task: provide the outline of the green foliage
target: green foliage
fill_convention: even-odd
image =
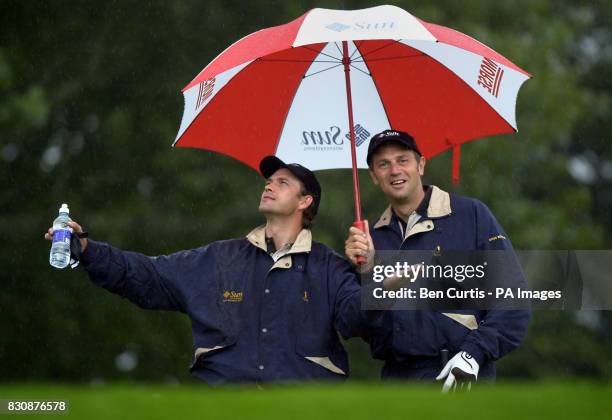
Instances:
[[[49,243],[41,239],[62,202],[69,202],[73,215],[95,238],[149,254],[163,254],[246,233],[263,220],[255,210],[262,182],[256,173],[228,157],[193,149],[170,149],[184,108],[180,89],[223,49],[245,34],[294,19],[311,7],[354,8],[373,6],[365,1],[334,2],[190,1],[173,2],[109,2],[64,4],[60,2],[3,2],[0,17],[0,173],[6,184],[0,195],[0,221],[5,228],[0,255],[4,292],[0,297],[4,338],[0,351],[0,379],[62,379],[187,377],[190,343],[189,322],[181,315],[145,312],[89,284],[82,270],[52,270],[47,261]],[[612,245],[612,145],[608,135],[612,130],[610,27],[612,4],[603,0],[588,2],[449,0],[434,2],[393,2],[425,20],[446,25],[478,38],[536,76],[523,87],[517,104],[519,133],[475,141],[462,146],[462,184],[450,185],[450,155],[446,153],[428,162],[426,181],[458,193],[476,196],[490,206],[519,249],[606,249]],[[499,363],[501,374],[530,377],[584,375],[608,378],[612,372],[608,356],[612,347],[609,313],[603,313],[597,327],[583,327],[572,314],[537,313],[525,346]],[[317,239],[341,250],[353,214],[349,172],[327,171],[320,173],[324,196],[314,232]],[[378,362],[370,360],[365,345],[354,340],[349,344],[355,377],[377,377]],[[387,205],[364,170],[361,179],[364,214],[373,221]],[[115,369],[115,357],[126,350],[137,354],[141,363],[128,374]],[[593,172],[591,177],[577,178],[569,169],[578,160]]]

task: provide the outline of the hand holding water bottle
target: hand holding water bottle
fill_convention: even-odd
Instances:
[[[76,234],[80,241],[80,250],[79,254],[85,250],[87,246],[87,240],[81,226],[70,219],[68,205],[63,204],[59,211],[59,216],[54,220],[53,225],[45,235],[45,239],[53,241],[50,254],[50,263],[53,267],[60,268],[64,268],[70,263],[71,251],[71,238],[73,234]],[[77,266],[74,263],[73,267]]]

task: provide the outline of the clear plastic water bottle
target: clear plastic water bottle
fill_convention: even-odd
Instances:
[[[68,225],[71,220],[69,216],[69,209],[67,204],[62,204],[58,216],[53,223],[53,233],[52,244],[50,254],[50,265],[60,269],[64,268],[70,263],[70,245],[72,230]]]

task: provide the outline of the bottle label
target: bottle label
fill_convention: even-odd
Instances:
[[[66,244],[70,244],[71,232],[69,229],[58,229],[53,231],[53,243],[60,242],[62,242]]]

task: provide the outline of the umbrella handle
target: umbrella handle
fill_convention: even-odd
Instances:
[[[355,220],[351,226],[355,227],[365,233],[365,224],[363,220]],[[357,265],[364,265],[367,261],[366,257],[361,255],[357,255],[359,256],[356,256],[356,261]]]
[[[350,79],[350,64],[351,60],[348,51],[348,45],[347,41],[342,41],[343,51],[343,58],[342,62],[344,66],[346,90],[349,128],[352,166],[354,199],[355,203],[355,213],[356,219],[352,226],[357,228],[365,233],[365,225],[361,217],[361,203],[359,187],[359,179],[357,169],[355,137],[352,103],[352,99]],[[367,261],[366,257],[357,255],[356,260],[357,265],[364,265]]]

